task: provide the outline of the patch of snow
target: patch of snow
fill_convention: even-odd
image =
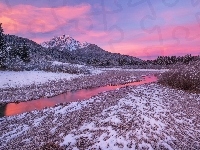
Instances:
[[[41,121],[46,117],[44,116],[42,116],[42,117],[34,119],[34,124],[33,122],[34,126],[38,126]]]
[[[95,68],[91,67],[93,68],[89,68],[91,74],[95,75],[105,72],[103,69]]]
[[[85,67],[85,65],[76,64],[66,63],[55,61],[54,62],[53,60],[52,65],[66,65],[73,66],[81,68],[81,67]]]
[[[33,84],[33,83],[37,84],[41,84],[49,81],[52,80],[66,79],[69,80],[83,75],[70,74],[66,73],[56,73],[40,71],[21,71],[17,72],[13,71],[0,71],[0,88],[16,87],[17,86],[21,87],[21,86]]]

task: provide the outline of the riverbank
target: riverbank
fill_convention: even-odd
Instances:
[[[71,75],[63,73],[60,75],[56,75],[53,73],[42,75],[42,76],[44,80],[38,77],[38,81],[37,83],[33,77],[33,79],[29,77],[29,83],[25,82],[28,79],[23,79],[25,83],[26,84],[20,84],[20,86],[15,82],[15,86],[11,86],[0,88],[0,105],[4,105],[12,102],[16,103],[20,102],[33,100],[38,99],[44,97],[51,97],[70,91],[74,91],[78,90],[104,86],[109,85],[116,85],[128,83],[140,80],[141,76],[151,74],[159,73],[163,70],[142,70],[144,71],[138,70],[139,71],[132,69],[132,70],[115,68],[111,69],[112,68],[106,69],[93,69],[91,74],[89,75]],[[16,82],[15,77],[16,75],[12,78],[11,75],[9,76]],[[48,77],[53,75],[54,76],[50,78]],[[23,82],[19,80],[19,83]],[[3,85],[7,85],[5,82]],[[34,83],[31,81],[35,81]],[[14,73],[17,74],[17,72]],[[21,75],[20,78],[22,78]]]
[[[199,121],[200,107],[200,95],[194,94],[189,94],[182,91],[168,88],[154,83],[155,84],[147,84],[139,86],[128,86],[115,90],[101,93],[85,101],[68,103],[49,108],[39,111],[34,111],[11,117],[1,117],[0,136],[1,143],[0,148],[5,149],[37,149],[47,143],[53,143],[61,148],[70,149],[76,148],[81,149],[148,149],[200,149],[200,126],[198,125]]]
[[[17,115],[22,113],[31,111],[36,110],[41,110],[48,107],[52,107],[56,105],[56,104],[74,102],[81,101],[87,99],[88,99],[93,96],[95,96],[102,92],[108,91],[115,90],[122,87],[129,86],[135,86],[142,85],[146,83],[158,82],[157,81],[157,77],[152,75],[148,76],[146,76],[142,77],[142,80],[138,82],[133,82],[125,84],[117,85],[109,85],[101,87],[97,87],[88,89],[84,89],[70,92],[64,93],[57,96],[54,96],[50,98],[42,98],[35,100],[23,102],[15,103],[11,103],[7,104],[4,106],[0,107],[0,117],[7,116]]]

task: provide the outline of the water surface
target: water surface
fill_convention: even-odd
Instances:
[[[50,107],[54,106],[59,103],[70,102],[76,101],[80,101],[85,99],[89,99],[91,97],[96,95],[101,92],[107,91],[114,90],[118,88],[123,87],[129,85],[140,85],[157,81],[157,77],[153,76],[146,76],[144,77],[143,77],[142,81],[129,83],[121,85],[113,86],[108,85],[110,86],[99,87],[95,88],[78,90],[78,91],[67,92],[63,94],[49,98],[42,98],[35,100],[25,102],[15,103],[10,103],[4,106],[0,107],[0,116],[8,116],[15,115],[34,110],[40,110],[44,108],[45,107]]]

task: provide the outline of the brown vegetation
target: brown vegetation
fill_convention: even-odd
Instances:
[[[158,82],[164,85],[167,85],[178,89],[185,90],[193,92],[200,92],[200,62],[198,61],[199,62],[194,62],[188,65],[181,65],[176,67],[178,68],[175,68],[163,73],[159,78],[159,80]]]
[[[52,143],[47,143],[45,144],[39,149],[44,150],[64,150],[64,148],[61,148],[58,144]]]

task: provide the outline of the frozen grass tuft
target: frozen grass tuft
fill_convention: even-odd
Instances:
[[[181,65],[176,68],[175,68],[163,73],[160,77],[158,82],[164,85],[170,86],[174,88],[175,88],[192,92],[196,92],[200,93],[200,62],[198,61],[199,62],[192,63],[188,65]]]

